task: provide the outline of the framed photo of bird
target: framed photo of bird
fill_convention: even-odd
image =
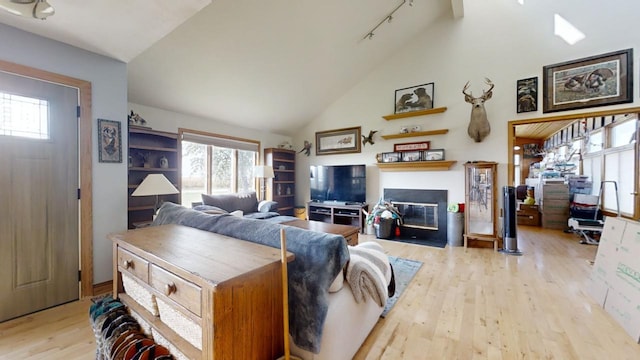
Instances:
[[[326,131],[316,132],[315,136],[316,150],[316,155],[338,154],[351,153],[361,153],[361,127],[353,127]]]
[[[99,158],[99,162],[110,163],[122,163],[121,123],[117,121],[101,119],[98,119],[98,136]]]
[[[543,113],[561,111],[632,102],[633,98],[633,49],[627,49],[547,66],[543,66]]]
[[[429,109],[433,109],[434,99],[434,82],[396,90],[395,93],[394,106],[395,114]]]

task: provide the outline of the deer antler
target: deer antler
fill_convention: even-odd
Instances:
[[[485,78],[485,80],[486,84],[490,85],[490,88],[486,91],[483,90],[483,93],[490,93],[494,87],[495,86],[489,78]]]
[[[472,97],[472,93],[467,93],[466,91],[469,87],[470,81],[467,81],[467,82],[464,87],[462,91],[463,94],[467,96]]]

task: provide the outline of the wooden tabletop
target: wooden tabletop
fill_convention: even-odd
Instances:
[[[121,246],[132,252],[136,253],[143,251],[154,256],[170,270],[178,269],[203,278],[214,284],[224,283],[228,279],[233,278],[260,268],[274,264],[279,264],[280,256],[280,249],[246,241],[240,240],[215,233],[185,226],[169,224],[171,225],[152,226],[108,235],[109,239],[117,242]],[[287,260],[291,262],[294,258],[293,253],[287,252]],[[214,266],[222,264],[226,266]]]

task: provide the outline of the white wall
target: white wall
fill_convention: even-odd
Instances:
[[[0,57],[4,60],[84,80],[92,82],[92,112],[93,126],[96,127],[98,118],[120,121],[126,130],[127,92],[126,64],[67,45],[0,24]],[[127,185],[126,181],[127,171],[126,160],[119,164],[98,162],[97,136],[93,135],[93,169],[92,173],[93,183],[93,259],[94,283],[104,282],[112,279],[112,243],[105,238],[108,233],[127,230]],[[123,137],[123,146],[126,146],[126,133]]]
[[[374,145],[363,147],[361,154],[321,156],[312,155],[298,162],[296,201],[301,205],[309,198],[308,165],[367,163],[367,202],[374,203],[382,194],[382,188],[449,189],[449,202],[464,202],[464,180],[463,163],[475,160],[495,161],[499,163],[499,189],[507,183],[507,121],[542,117],[542,66],[633,47],[636,58],[640,43],[635,24],[640,4],[633,0],[618,0],[607,2],[596,0],[525,0],[522,6],[515,0],[466,0],[464,4],[464,17],[460,19],[442,19],[408,44],[328,108],[295,136],[295,146],[299,148],[305,139],[315,142],[314,133],[320,131],[361,125],[363,134],[368,134],[369,130],[380,130],[377,135],[398,133],[401,126],[420,125],[423,130],[450,129],[448,134],[427,137],[385,140],[376,135]],[[446,159],[458,161],[449,171],[380,172],[375,165],[375,153],[393,151],[393,143],[431,140],[431,148],[445,148]],[[430,82],[435,82],[434,107],[448,107],[447,111],[441,114],[386,121],[381,116],[393,113],[394,90]],[[461,92],[465,82],[470,81],[470,89],[476,97],[486,88],[484,77],[490,78],[496,85],[486,106],[492,133],[480,143],[476,143],[466,134],[471,109]],[[537,112],[517,114],[515,102],[516,80],[535,76],[539,78],[539,104]],[[553,14],[558,13],[587,35],[585,39],[572,46],[554,35]],[[638,104],[638,62],[634,60],[634,103]],[[635,104],[621,104],[610,108],[630,107]],[[361,46],[375,46],[375,39]]]
[[[292,139],[288,136],[273,134],[253,129],[250,129],[213,120],[184,114],[142,105],[133,103],[128,104],[129,109],[128,114],[132,111],[138,114],[147,121],[147,125],[156,130],[172,132],[177,132],[179,128],[183,128],[202,131],[236,137],[253,140],[260,141],[262,150],[266,148],[275,147],[284,142],[291,143]],[[264,158],[261,156],[261,163]]]

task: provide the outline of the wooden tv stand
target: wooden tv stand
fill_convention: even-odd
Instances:
[[[368,204],[350,205],[315,202],[307,202],[308,211],[307,211],[309,220],[325,222],[335,224],[356,226],[360,228],[360,232],[363,233],[365,226],[365,216],[362,210],[368,211]]]

